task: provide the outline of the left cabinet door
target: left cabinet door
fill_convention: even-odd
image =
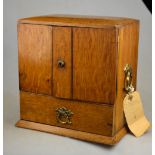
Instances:
[[[51,95],[52,93],[52,27],[50,26],[39,25],[23,24],[18,24],[18,44],[19,64],[19,82],[20,90],[27,91],[35,93],[38,93]]]

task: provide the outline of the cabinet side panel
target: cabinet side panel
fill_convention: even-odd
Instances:
[[[19,24],[18,27],[18,38],[19,68],[19,85],[21,90],[37,93],[39,93],[51,95],[52,93],[51,89],[52,77],[52,27],[40,25],[23,24]]]
[[[124,68],[126,64],[130,64],[132,66],[133,74],[132,73],[133,77],[132,82],[135,89],[136,89],[137,68],[138,54],[138,50],[139,32],[139,22],[135,22],[134,24],[131,24],[127,26],[123,27],[119,29],[119,35],[118,54],[118,60],[117,79],[117,95],[115,107],[115,115],[114,119],[115,125],[114,132],[116,132],[118,131],[124,126],[125,122],[124,114],[123,109],[123,100],[125,96],[126,92],[124,90],[124,80],[125,76],[124,72]]]
[[[72,52],[71,45],[72,47],[71,36],[71,28],[67,27],[53,27],[53,94],[55,97],[66,98],[71,98],[72,96]],[[64,66],[63,67],[59,66],[58,61],[60,61],[60,60],[64,62]]]

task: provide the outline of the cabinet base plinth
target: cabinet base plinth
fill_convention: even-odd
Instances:
[[[109,137],[101,135],[94,134],[80,131],[69,129],[53,126],[37,123],[23,120],[19,120],[16,124],[17,127],[25,128],[40,131],[50,133],[56,134],[58,135],[65,136],[82,140],[92,142],[98,143],[102,144],[113,145],[120,141],[120,140],[127,132],[127,131],[126,127],[122,128],[115,136],[111,137]]]

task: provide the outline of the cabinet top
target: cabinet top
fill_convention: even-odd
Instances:
[[[112,17],[94,16],[86,16],[68,15],[47,15],[43,16],[39,16],[24,18],[18,20],[18,23],[28,23],[32,24],[49,25],[67,26],[90,27],[95,27],[99,28],[106,27],[119,27],[130,24],[135,23],[139,23],[139,20],[135,19],[120,17]]]

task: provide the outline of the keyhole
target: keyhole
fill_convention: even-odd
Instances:
[[[58,60],[58,66],[59,68],[63,68],[65,66],[65,62],[62,60]]]

